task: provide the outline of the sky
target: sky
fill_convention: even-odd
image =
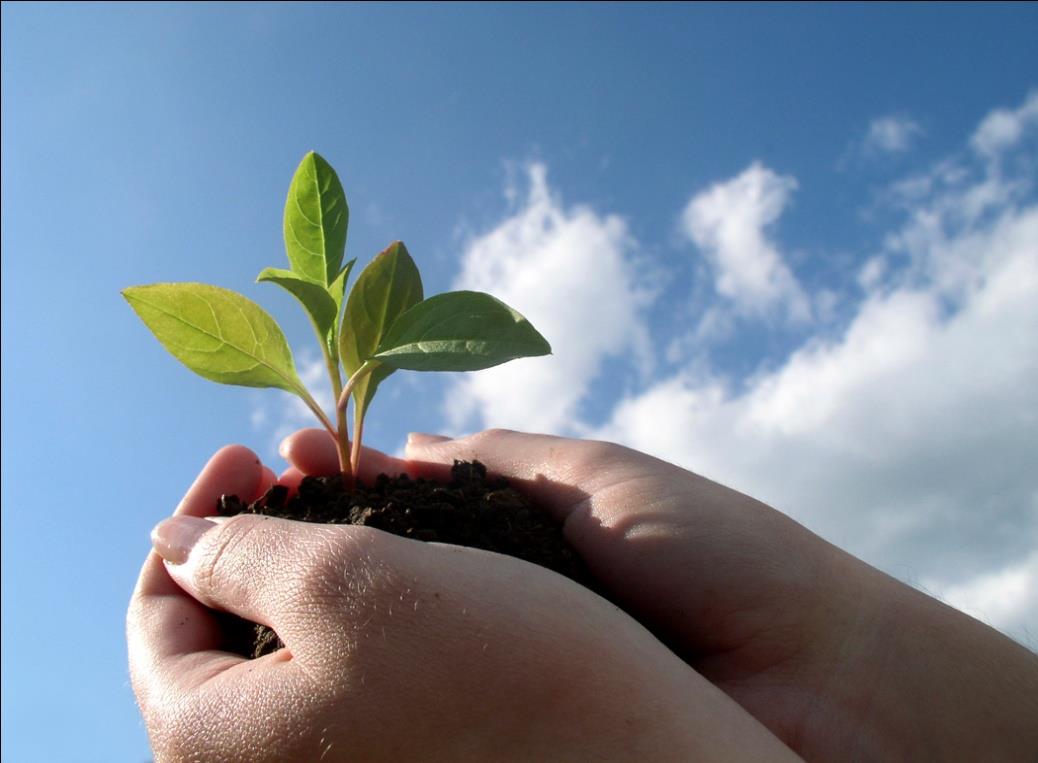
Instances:
[[[368,444],[398,453],[409,430],[461,434],[495,426],[611,440],[660,456],[764,500],[850,552],[1038,649],[1038,47],[1038,5],[624,5],[2,4],[2,758],[13,761],[145,761],[150,755],[127,677],[123,616],[153,525],[169,514],[209,456],[226,442],[246,443],[277,469],[279,437],[312,421],[285,392],[216,386],[195,376],[166,354],[118,295],[126,285],[199,280],[239,291],[265,307],[283,325],[303,377],[327,401],[310,326],[291,298],[253,279],[264,266],[286,267],[280,219],[291,174],[306,151],[318,150],[337,170],[352,208],[347,253],[362,265],[392,241],[403,239],[422,271],[427,294],[463,287],[489,291],[524,313],[551,342],[555,354],[468,375],[398,373],[381,387],[365,427]]]

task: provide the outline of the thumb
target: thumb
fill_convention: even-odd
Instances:
[[[345,535],[362,537],[373,532],[369,527],[320,526],[259,515],[238,515],[233,517],[206,519],[188,516],[174,516],[160,523],[152,533],[152,542],[174,581],[192,597],[211,608],[225,611],[272,628],[293,652],[310,638],[324,620],[328,604],[326,568],[335,561],[328,549],[342,548]]]

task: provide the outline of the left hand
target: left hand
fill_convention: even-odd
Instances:
[[[233,445],[215,454],[170,520],[160,525],[130,604],[128,630],[131,677],[158,761],[327,761],[714,760],[797,760],[762,726],[677,657],[625,613],[568,579],[511,557],[447,545],[418,542],[360,526],[323,526],[250,515],[205,522],[222,492],[252,500],[274,479],[249,450]],[[222,609],[275,628],[287,648],[253,661],[218,650],[220,630],[210,608]],[[405,464],[370,452],[366,469],[399,473]]]

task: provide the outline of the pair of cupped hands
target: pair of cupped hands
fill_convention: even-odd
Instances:
[[[366,450],[361,480],[382,472],[445,479],[454,459],[478,459],[550,511],[614,604],[560,575],[513,558],[467,548],[409,540],[363,526],[323,526],[250,515],[211,519],[221,493],[252,501],[277,481],[292,488],[306,475],[336,472],[336,446],[322,430],[301,430],[281,444],[290,468],[278,478],[247,448],[229,445],[213,456],[172,516],[159,525],[129,607],[128,630],[131,677],[157,761],[672,761],[715,760],[1038,760],[1038,656],[1004,636],[871,568],[768,506],[678,467],[617,445],[501,431],[454,439],[412,434],[403,460]],[[219,650],[221,634],[213,608],[273,627],[287,647],[253,661]]]

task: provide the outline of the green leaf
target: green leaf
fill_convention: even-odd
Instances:
[[[309,315],[317,333],[326,343],[334,328],[338,312],[334,298],[325,286],[303,278],[288,270],[269,268],[265,268],[257,278],[257,282],[271,282],[280,286],[297,298]]]
[[[404,312],[423,299],[423,287],[418,269],[402,242],[395,242],[374,258],[361,273],[350,293],[346,306],[339,338],[340,355],[348,377],[353,375],[375,351],[389,326]],[[354,401],[362,419],[379,385],[394,369],[380,367],[359,382],[354,389]]]
[[[318,336],[334,351],[335,347],[335,331],[340,313],[345,284],[355,260],[350,260],[329,287],[301,277],[288,270],[272,268],[265,268],[257,278],[257,282],[272,282],[280,286],[296,297],[310,317]]]
[[[305,389],[297,374],[287,341],[274,319],[255,303],[232,291],[200,283],[162,283],[128,288],[121,292],[133,309],[168,351],[189,368],[205,378],[221,383],[255,387],[273,387],[304,395]]]
[[[287,255],[293,272],[304,278],[328,286],[339,273],[344,254],[348,223],[349,211],[344,191],[334,170],[323,158],[314,152],[310,152],[303,158],[291,182],[284,210],[284,237]]]
[[[550,354],[551,349],[544,337],[519,313],[487,293],[458,291],[434,296],[416,305],[399,317],[386,334],[373,355],[374,359],[395,368],[423,371],[470,371],[491,367],[517,358]]]
[[[349,260],[328,288],[329,293],[335,301],[337,318],[341,311],[345,290],[345,286],[356,260]]]

